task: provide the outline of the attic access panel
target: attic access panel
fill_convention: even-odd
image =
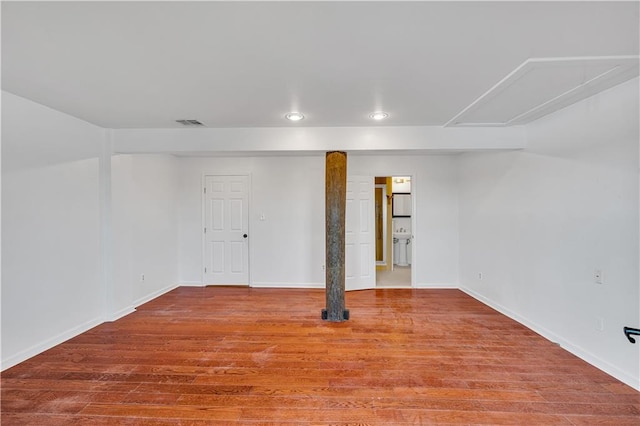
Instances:
[[[479,126],[500,127],[525,124],[635,77],[639,75],[638,56],[618,56],[614,57],[537,58],[527,60],[448,122],[444,126]]]

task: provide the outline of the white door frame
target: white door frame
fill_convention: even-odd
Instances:
[[[248,193],[247,202],[248,228],[247,232],[249,236],[247,242],[248,246],[247,267],[247,277],[248,275],[247,285],[252,288],[251,273],[251,260],[252,256],[251,231],[251,217],[250,210],[252,202],[252,193],[251,189],[252,181],[252,177],[250,172],[242,171],[230,171],[226,172],[206,172],[202,174],[201,179],[200,191],[201,201],[201,225],[200,229],[201,235],[201,265],[200,269],[201,275],[201,285],[206,287],[205,276],[205,268],[206,262],[205,258],[206,248],[206,236],[204,232],[206,225],[206,198],[205,190],[207,177],[212,176],[243,176],[247,177],[247,189]]]

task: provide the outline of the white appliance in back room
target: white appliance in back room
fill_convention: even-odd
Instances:
[[[394,245],[393,249],[394,257],[394,266],[409,266],[411,263],[411,218],[395,218],[393,221],[393,241]]]

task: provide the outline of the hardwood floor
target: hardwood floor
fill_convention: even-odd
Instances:
[[[324,290],[314,290],[181,287],[140,307],[138,311],[113,323],[106,323],[2,373],[1,421],[3,425],[32,425],[299,424],[385,424],[636,425],[640,424],[640,393],[582,361],[547,340],[457,290],[425,290],[395,289],[352,292],[346,296],[352,319],[341,324],[320,321],[320,311],[324,306]]]

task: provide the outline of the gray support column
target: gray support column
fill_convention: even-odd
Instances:
[[[326,178],[325,182],[326,190],[325,212],[326,230],[326,309],[322,311],[322,318],[332,322],[339,322],[349,319],[349,312],[345,308],[345,231],[346,201],[347,153],[338,151],[326,153]]]

